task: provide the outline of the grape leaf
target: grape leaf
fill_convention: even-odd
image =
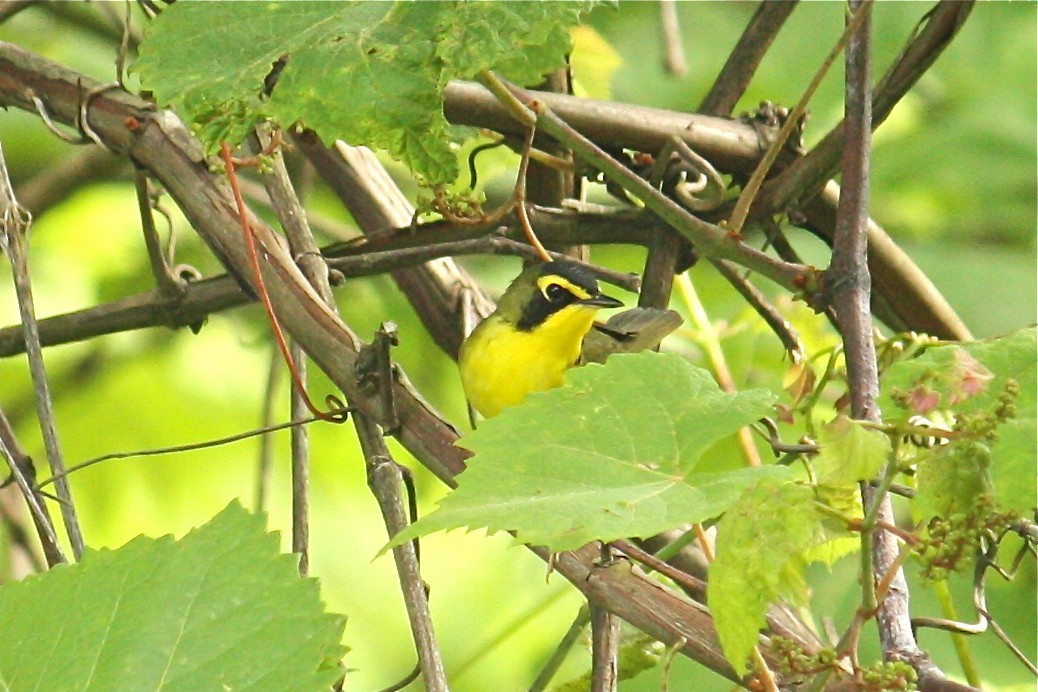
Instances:
[[[495,3],[459,2],[455,3],[430,3],[440,7],[437,46],[437,56],[448,66],[451,73],[461,78],[471,78],[483,70],[493,70],[518,83],[528,85],[538,82],[549,72],[564,66],[564,57],[571,47],[570,28],[579,24],[581,14],[593,6],[594,2],[501,2]]]
[[[815,470],[818,484],[831,486],[854,485],[860,481],[873,480],[886,465],[892,450],[889,438],[880,431],[867,429],[859,422],[840,414],[834,421],[821,427],[818,433],[819,454],[812,459],[812,465]]]
[[[315,130],[325,143],[340,139],[352,144],[383,148],[431,183],[451,182],[459,173],[442,112],[443,90],[449,79],[472,79],[483,70],[494,70],[521,84],[533,84],[548,72],[562,67],[570,47],[569,30],[593,3],[381,2],[333,2],[204,3],[180,1],[162,12],[151,25],[134,68],[160,105],[173,105],[199,130],[209,152],[214,152],[223,138],[237,143],[257,124],[270,117],[286,127],[298,121]],[[281,71],[273,88],[264,82],[278,61]],[[267,86],[269,98],[260,98]]]
[[[264,531],[264,519],[233,503],[210,522],[179,539],[138,537],[117,550],[87,551],[80,562],[0,587],[0,639],[0,685],[3,689],[72,690],[155,689],[174,690],[326,690],[343,673],[339,666],[344,618],[323,611],[316,580],[299,578],[294,556],[279,554],[277,536]]]
[[[740,676],[747,671],[747,661],[758,640],[758,631],[766,625],[765,613],[769,604],[781,597],[795,605],[806,605],[807,587],[803,575],[803,553],[825,539],[820,537],[818,516],[811,487],[766,478],[745,491],[718,523],[716,556],[711,566],[708,587],[708,599],[720,642],[729,662]]]
[[[855,483],[840,485],[816,485],[814,488],[816,504],[828,507],[828,512],[819,511],[816,541],[800,555],[805,563],[818,562],[831,566],[846,555],[859,550],[861,546],[860,535],[849,533],[848,522],[861,519],[864,514],[859,485]]]
[[[981,442],[967,440],[941,446],[926,462],[919,464],[916,499],[925,520],[937,515],[948,518],[957,513],[969,513],[984,495],[994,496],[990,472],[991,456],[988,446]]]
[[[995,490],[995,497],[1001,507],[1024,513],[1030,512],[1037,504],[1036,489],[1038,482],[1034,460],[1038,455],[1038,351],[1035,328],[1028,328],[1000,338],[954,345],[930,347],[917,358],[896,363],[884,374],[882,408],[887,419],[906,418],[917,411],[900,409],[895,398],[906,398],[911,403],[920,403],[932,409],[948,410],[957,415],[993,412],[1000,406],[1000,399],[1008,385],[1019,390],[1013,402],[1016,416],[997,427],[997,439],[990,444],[990,474]]]
[[[703,521],[724,512],[744,488],[763,476],[788,476],[786,467],[751,468],[719,473],[697,472],[697,463],[711,446],[769,412],[774,396],[763,389],[730,394],[721,391],[709,374],[674,354],[641,353],[613,356],[605,366],[593,364],[568,372],[565,387],[531,395],[526,402],[484,422],[459,443],[475,452],[466,471],[459,476],[459,487],[442,501],[439,508],[393,539],[395,545],[434,531],[465,526],[516,531],[520,540],[560,551],[576,548],[592,540],[606,541],[631,536],[647,536],[684,523]]]

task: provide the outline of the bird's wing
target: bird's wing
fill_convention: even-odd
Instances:
[[[659,345],[663,338],[676,329],[684,321],[676,311],[651,308],[634,308],[612,316],[605,324],[595,323],[592,329],[584,339],[582,348],[581,363],[593,362],[602,363],[613,353],[632,353],[655,348]]]

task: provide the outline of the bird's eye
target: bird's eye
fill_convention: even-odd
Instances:
[[[549,302],[555,304],[559,304],[567,302],[571,295],[565,288],[558,284],[552,283],[547,286],[545,290],[545,295]]]

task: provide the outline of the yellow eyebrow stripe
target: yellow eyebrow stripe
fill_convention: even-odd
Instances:
[[[537,279],[537,285],[540,292],[547,298],[547,290],[550,285],[555,284],[561,286],[580,300],[585,300],[591,297],[591,294],[585,289],[575,284],[560,276],[550,274],[542,276]]]

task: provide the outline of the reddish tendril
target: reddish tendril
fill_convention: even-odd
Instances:
[[[326,396],[325,401],[332,410],[326,412],[318,410],[308,396],[305,386],[292,360],[290,351],[275,313],[263,278],[254,234],[247,220],[246,206],[241,195],[236,174],[235,161],[231,154],[231,148],[226,142],[222,142],[220,154],[226,168],[227,176],[235,202],[256,285],[257,293],[264,307],[276,341],[289,370],[294,386],[308,409],[315,417],[328,422],[341,423],[347,419],[347,410],[342,401],[332,395]]]
[[[546,262],[550,262],[552,258],[537,236],[530,222],[526,206],[526,179],[536,126],[531,126],[525,138],[518,172],[516,185],[513,197],[517,204],[518,219],[528,241],[534,248],[539,258]]]

